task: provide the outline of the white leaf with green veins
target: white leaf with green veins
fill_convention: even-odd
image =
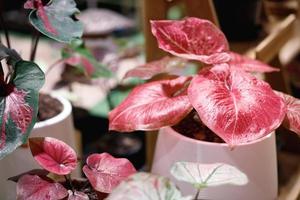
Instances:
[[[247,176],[242,172],[233,166],[222,163],[207,164],[203,164],[191,162],[177,162],[173,164],[171,170],[171,174],[178,180],[187,182],[193,184],[195,188],[199,189],[207,187],[216,186],[227,184],[239,185],[243,185],[247,184],[248,180]]]
[[[174,183],[173,183],[167,178],[147,173],[141,172],[142,173],[137,173],[131,176],[126,180],[124,181],[114,189],[112,193],[108,196],[107,200],[164,200],[191,200],[191,197],[183,197],[180,192],[176,187]]]

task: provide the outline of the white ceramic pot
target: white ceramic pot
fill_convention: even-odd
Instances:
[[[179,161],[186,161],[204,163],[212,163],[221,162],[235,166],[246,174],[249,180],[248,184],[244,186],[238,186],[230,185],[214,187],[203,189],[200,193],[200,199],[221,200],[276,200],[278,187],[277,174],[277,160],[276,151],[275,134],[272,133],[257,141],[250,143],[238,146],[234,150],[230,150],[227,144],[213,143],[196,140],[183,136],[169,127],[165,127],[160,130],[156,145],[155,153],[152,168],[153,173],[169,177],[180,188],[184,195],[192,195],[196,194],[196,190],[191,185],[187,183],[175,180],[170,173],[170,169],[173,163]]]
[[[20,147],[16,150],[10,154],[0,161],[0,199],[11,200],[16,200],[16,184],[10,181],[7,181],[7,178],[17,175],[30,170],[35,169],[41,168],[32,157],[29,147]],[[72,147],[73,147],[76,152],[80,152],[76,149],[75,140],[75,131],[73,123],[72,114],[72,107],[69,101],[61,97],[57,96],[52,96],[59,100],[63,105],[63,110],[61,113],[54,117],[41,122],[37,122],[34,127],[30,136],[31,137],[53,137],[61,140],[65,142]],[[78,166],[72,175],[76,177],[80,177],[80,170]]]

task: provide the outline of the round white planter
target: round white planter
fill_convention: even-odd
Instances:
[[[227,200],[276,200],[278,187],[277,174],[277,162],[275,138],[275,134],[272,133],[257,141],[250,143],[238,146],[234,150],[230,150],[227,144],[213,143],[196,140],[183,136],[169,127],[165,127],[160,130],[156,145],[155,153],[152,168],[152,173],[162,175],[170,178],[180,189],[184,195],[195,195],[196,191],[190,184],[176,180],[170,173],[170,169],[173,163],[179,161],[184,161],[204,163],[213,163],[220,162],[232,165],[236,167],[247,175],[249,182],[244,186],[238,186],[230,185],[207,188],[203,189],[200,193],[200,199]]]
[[[20,147],[0,161],[0,199],[11,200],[16,200],[16,184],[10,181],[7,181],[7,178],[17,175],[30,170],[35,169],[41,168],[32,157],[29,147]],[[76,152],[80,152],[76,149],[75,140],[75,131],[72,118],[72,107],[69,101],[64,98],[57,96],[52,96],[59,100],[63,105],[63,110],[61,113],[54,117],[41,122],[37,122],[34,127],[31,133],[30,137],[53,137],[61,140],[73,147]],[[80,177],[80,170],[78,166],[77,169],[71,174],[75,177]]]

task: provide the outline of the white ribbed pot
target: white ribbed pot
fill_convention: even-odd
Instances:
[[[35,169],[41,168],[36,162],[33,158],[29,148],[29,147],[24,146],[20,147],[0,161],[0,199],[11,200],[16,200],[16,184],[10,181],[7,181],[7,178],[17,175],[30,170]],[[41,122],[37,122],[34,127],[29,137],[53,137],[61,140],[65,142],[72,147],[73,147],[76,152],[80,152],[76,149],[75,140],[75,131],[73,123],[72,114],[72,107],[69,101],[59,96],[52,96],[58,100],[63,104],[63,109],[61,113],[54,117]],[[76,177],[80,177],[80,170],[78,166],[72,175]]]
[[[238,186],[230,185],[207,188],[200,191],[200,199],[221,200],[272,200],[276,199],[278,190],[277,169],[277,162],[276,149],[275,134],[272,133],[254,142],[238,146],[234,150],[230,150],[227,144],[214,143],[196,140],[186,137],[169,127],[164,128],[160,129],[156,145],[155,153],[152,168],[152,173],[162,175],[170,178],[180,189],[184,195],[192,195],[196,194],[196,190],[189,184],[184,182],[178,181],[170,174],[170,169],[173,163],[179,161],[184,161],[204,163],[213,163],[220,162],[232,165],[236,167],[247,175],[249,182],[243,186]]]

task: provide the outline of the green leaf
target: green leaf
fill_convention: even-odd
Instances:
[[[74,0],[52,0],[49,5],[43,6],[51,26],[54,28],[55,32],[49,30],[40,16],[37,10],[33,10],[29,15],[29,19],[32,25],[39,31],[49,37],[60,42],[71,43],[74,39],[82,37],[83,31],[83,27],[82,23],[78,21],[73,19],[72,16],[80,12],[76,7],[76,4]]]
[[[133,175],[116,187],[113,191],[108,197],[107,200],[124,200],[122,199],[131,200],[137,200],[135,199],[144,200],[190,200],[193,198],[189,197],[183,197],[180,192],[176,187],[174,183],[173,183],[167,178],[142,172]]]
[[[173,164],[171,170],[171,174],[178,180],[184,181],[193,184],[194,188],[201,189],[206,187],[217,186],[227,184],[239,185],[243,185],[247,184],[248,180],[246,175],[242,172],[233,166],[221,163],[209,164],[204,164],[189,162],[177,162]]]
[[[38,92],[44,82],[44,74],[40,68],[35,63],[21,60],[17,60],[21,57],[16,57],[15,52],[7,50],[8,56],[6,59],[11,61],[13,63],[14,73],[11,83],[5,83],[3,77],[0,77],[0,87],[1,89],[0,98],[0,159],[1,159],[13,151],[19,146],[26,141],[35,123],[38,110]]]

